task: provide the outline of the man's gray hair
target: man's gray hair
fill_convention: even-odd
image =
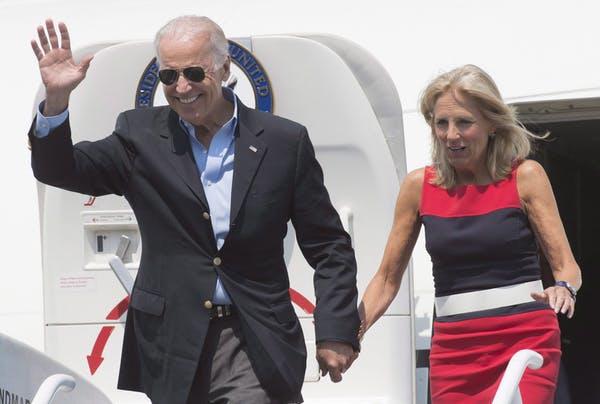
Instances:
[[[214,67],[221,67],[229,54],[228,49],[228,42],[221,27],[206,16],[184,15],[175,18],[166,23],[155,35],[154,44],[156,55],[160,64],[159,43],[166,36],[170,36],[184,40],[189,40],[198,35],[206,33],[210,34],[210,40],[212,47],[213,61]]]

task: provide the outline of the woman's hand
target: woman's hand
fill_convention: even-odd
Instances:
[[[573,317],[575,309],[575,300],[567,288],[560,286],[552,286],[540,293],[536,292],[530,294],[537,301],[546,303],[557,313],[561,312],[562,314],[566,314],[569,319]]]

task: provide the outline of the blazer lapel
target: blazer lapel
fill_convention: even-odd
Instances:
[[[205,194],[201,183],[200,178],[189,140],[188,135],[181,126],[179,120],[178,115],[173,111],[169,109],[169,114],[166,126],[160,129],[160,136],[166,139],[170,139],[170,150],[166,153],[167,159],[174,168],[176,173],[180,176],[194,194],[206,208],[209,208]]]
[[[263,130],[261,126],[254,122],[248,109],[238,99],[239,119],[237,129],[237,137],[235,141],[235,154],[230,213],[230,223],[234,223],[237,216],[258,168],[266,152],[267,148],[265,144],[257,137]]]

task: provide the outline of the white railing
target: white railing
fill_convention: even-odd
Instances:
[[[543,359],[540,354],[532,350],[524,349],[514,354],[508,364],[497,391],[493,400],[492,404],[522,404],[522,400],[519,388],[519,383],[526,368],[539,369],[543,363]]]
[[[76,385],[75,379],[71,376],[64,374],[55,374],[46,378],[39,388],[31,404],[49,404],[53,400],[54,396],[59,390],[72,391]]]
[[[134,279],[130,274],[128,270],[122,261],[130,244],[130,240],[126,235],[122,235],[116,252],[114,257],[109,260],[109,265],[118,279],[121,284],[129,296],[131,296],[132,291],[134,283]]]

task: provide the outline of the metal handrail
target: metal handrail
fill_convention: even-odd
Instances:
[[[73,390],[76,385],[75,379],[72,376],[64,374],[54,374],[45,379],[43,383],[40,386],[36,394],[31,403],[32,404],[49,404],[53,399],[55,395],[60,389],[68,392]]]
[[[513,355],[508,364],[497,391],[494,397],[492,404],[522,404],[522,399],[519,388],[519,384],[526,368],[539,369],[543,363],[543,357],[538,353],[529,349],[525,349],[517,352]]]
[[[132,291],[134,283],[133,277],[130,274],[128,270],[122,261],[130,244],[130,240],[126,235],[122,235],[116,252],[114,257],[109,260],[109,265],[118,279],[121,284],[129,296],[131,296]]]

